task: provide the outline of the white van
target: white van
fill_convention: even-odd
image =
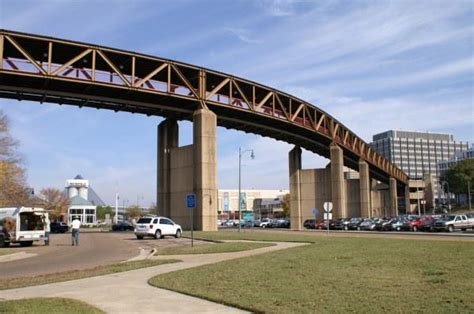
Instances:
[[[45,234],[49,220],[49,214],[42,208],[20,207],[18,208],[0,208],[0,247],[8,246],[12,243],[20,243],[21,246],[31,246],[34,241],[45,240]]]

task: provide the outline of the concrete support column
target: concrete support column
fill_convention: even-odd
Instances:
[[[170,197],[170,152],[171,148],[179,147],[179,130],[177,121],[172,119],[167,119],[158,125],[157,132],[158,132],[157,173],[157,203],[159,214],[169,217],[171,216],[171,210],[170,206],[171,202]]]
[[[410,189],[408,184],[406,184],[405,187],[405,213],[407,213],[407,214],[411,212],[410,203]]]
[[[301,154],[302,152],[300,147],[295,146],[289,153],[289,163],[290,197],[290,210],[291,228],[294,230],[302,230],[302,226],[301,199],[301,170],[302,166],[301,159]]]
[[[217,231],[217,206],[218,202],[217,189],[217,122],[216,115],[211,111],[206,109],[201,109],[194,112],[193,117],[193,135],[194,157],[194,189],[197,199],[197,206],[194,219],[196,230],[211,231]]]
[[[344,177],[343,162],[343,150],[335,143],[330,144],[331,175],[331,189],[332,193],[333,213],[333,219],[335,219],[343,217],[347,217],[346,200],[346,190]]]
[[[371,217],[371,207],[370,186],[369,165],[365,160],[361,159],[359,161],[359,173],[360,195],[360,211],[361,217]]]
[[[389,185],[390,211],[390,215],[393,216],[397,216],[398,214],[398,209],[397,190],[397,182],[395,178],[390,177],[389,181]]]

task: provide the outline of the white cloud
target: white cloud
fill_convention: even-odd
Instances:
[[[261,41],[256,39],[250,38],[250,33],[248,30],[241,28],[225,28],[227,31],[231,33],[235,36],[240,40],[245,43],[252,44],[259,44],[263,42]]]

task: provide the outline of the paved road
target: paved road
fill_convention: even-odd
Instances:
[[[139,248],[130,241],[117,241],[117,235],[110,233],[92,233],[82,232],[80,235],[80,246],[71,246],[71,234],[52,234],[50,246],[35,243],[32,247],[11,246],[9,249],[12,253],[23,252],[37,254],[36,256],[24,259],[7,262],[0,263],[0,279],[21,276],[29,276],[56,272],[77,269],[83,269],[125,260],[133,257],[139,254]]]
[[[147,238],[143,240],[137,240],[132,232],[93,232],[81,231],[80,238],[80,247],[71,246],[71,234],[52,234],[50,246],[45,246],[41,243],[35,244],[31,247],[10,246],[9,250],[17,256],[26,258],[10,261],[1,261],[9,258],[5,256],[0,258],[0,279],[15,277],[27,277],[35,275],[90,268],[101,265],[124,261],[137,256],[144,250],[148,251],[153,248],[157,248],[181,245],[190,243],[189,239],[181,238],[167,237],[164,239],[156,240],[152,238]],[[199,245],[206,242],[195,241],[195,245]]]

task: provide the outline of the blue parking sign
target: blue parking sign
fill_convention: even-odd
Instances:
[[[317,208],[313,208],[312,210],[313,216],[317,216],[319,212]]]
[[[196,207],[196,194],[194,193],[190,193],[186,195],[186,203],[187,209],[195,209]]]

